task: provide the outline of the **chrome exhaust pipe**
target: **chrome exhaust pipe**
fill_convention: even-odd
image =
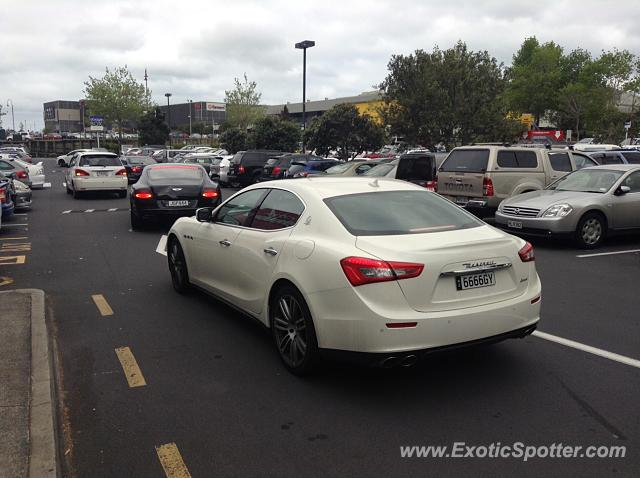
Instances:
[[[394,367],[397,365],[398,357],[392,356],[390,356],[381,361],[380,365],[382,368],[389,369]]]
[[[400,365],[407,368],[411,367],[417,363],[418,359],[419,358],[415,355],[408,355],[401,360]]]

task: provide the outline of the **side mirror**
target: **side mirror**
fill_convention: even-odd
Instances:
[[[631,191],[631,188],[628,186],[621,185],[623,186],[619,186],[614,193],[614,195],[619,196],[625,195]]]
[[[212,209],[210,208],[200,208],[196,210],[196,218],[198,222],[210,222],[212,218]]]

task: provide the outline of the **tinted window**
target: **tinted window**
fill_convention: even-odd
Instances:
[[[262,203],[255,215],[250,227],[265,230],[272,230],[294,226],[304,209],[302,202],[293,194],[287,191],[279,190],[272,190]]]
[[[533,151],[508,151],[502,150],[497,152],[497,166],[504,168],[537,168],[538,166],[536,153]]]
[[[434,162],[436,158],[428,156],[424,156],[422,157],[417,157],[413,158],[409,157],[401,157],[398,164],[398,170],[396,176],[397,179],[410,180],[433,180],[435,171]]]
[[[398,235],[448,231],[481,226],[483,223],[447,200],[435,194],[424,191],[388,191],[340,196],[326,199],[325,202],[348,231],[354,235]]]
[[[93,155],[89,156],[82,156],[79,161],[79,166],[86,166],[90,167],[95,166],[121,166],[121,163],[118,157],[114,156],[106,156]]]
[[[245,153],[242,163],[243,165],[250,166],[264,165],[267,159],[267,155],[260,153]]]
[[[307,165],[309,170],[314,171],[324,171],[331,167],[335,165],[336,163],[332,161],[310,161]]]
[[[360,175],[371,169],[378,164],[376,163],[372,164],[364,164],[360,166],[357,167],[355,171],[357,175]]]
[[[482,172],[486,171],[489,157],[489,150],[479,149],[457,149],[452,151],[441,166],[442,171],[452,172],[459,171],[468,172]]]
[[[640,152],[623,152],[625,153],[621,153],[626,159],[628,163],[633,164],[640,164]]]
[[[623,161],[618,154],[614,153],[608,153],[604,155],[604,158],[602,164],[623,164]]]
[[[166,179],[175,180],[186,180],[201,181],[203,171],[199,166],[175,165],[167,166],[162,166],[147,168],[144,169],[147,173],[150,179],[155,180],[162,180]]]
[[[5,161],[0,161],[0,169],[3,170],[13,170],[13,168],[11,164]]]
[[[569,155],[566,153],[552,153],[554,154],[549,154],[549,158],[552,169],[556,171],[563,171],[568,172],[572,171]]]
[[[239,152],[234,155],[235,156],[231,159],[231,163],[238,164],[240,164],[244,154],[246,154],[243,152]]]
[[[240,194],[223,205],[216,215],[215,222],[240,226],[244,226],[249,222],[266,191],[263,189],[257,189]]]

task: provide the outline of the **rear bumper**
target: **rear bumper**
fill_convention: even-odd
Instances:
[[[44,187],[45,180],[45,176],[46,175],[42,174],[40,175],[36,175],[30,176],[31,182],[31,188],[35,189],[39,189]]]
[[[20,195],[16,195],[15,206],[16,209],[26,208],[30,208],[32,204],[32,196],[30,192],[28,194]]]
[[[1,209],[2,217],[7,217],[11,216],[14,212],[15,207],[13,201],[11,204],[7,205],[6,203],[2,205]]]
[[[73,178],[73,185],[75,190],[80,191],[114,191],[127,190],[128,186],[128,178],[123,176],[124,177],[112,178]]]

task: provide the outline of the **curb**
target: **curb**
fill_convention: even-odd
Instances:
[[[49,339],[45,317],[45,294],[43,290],[35,289],[17,289],[0,293],[19,293],[31,296],[31,394],[29,428],[29,453],[28,478],[56,478],[58,474],[54,418],[53,387],[51,369],[51,357],[49,351]]]

